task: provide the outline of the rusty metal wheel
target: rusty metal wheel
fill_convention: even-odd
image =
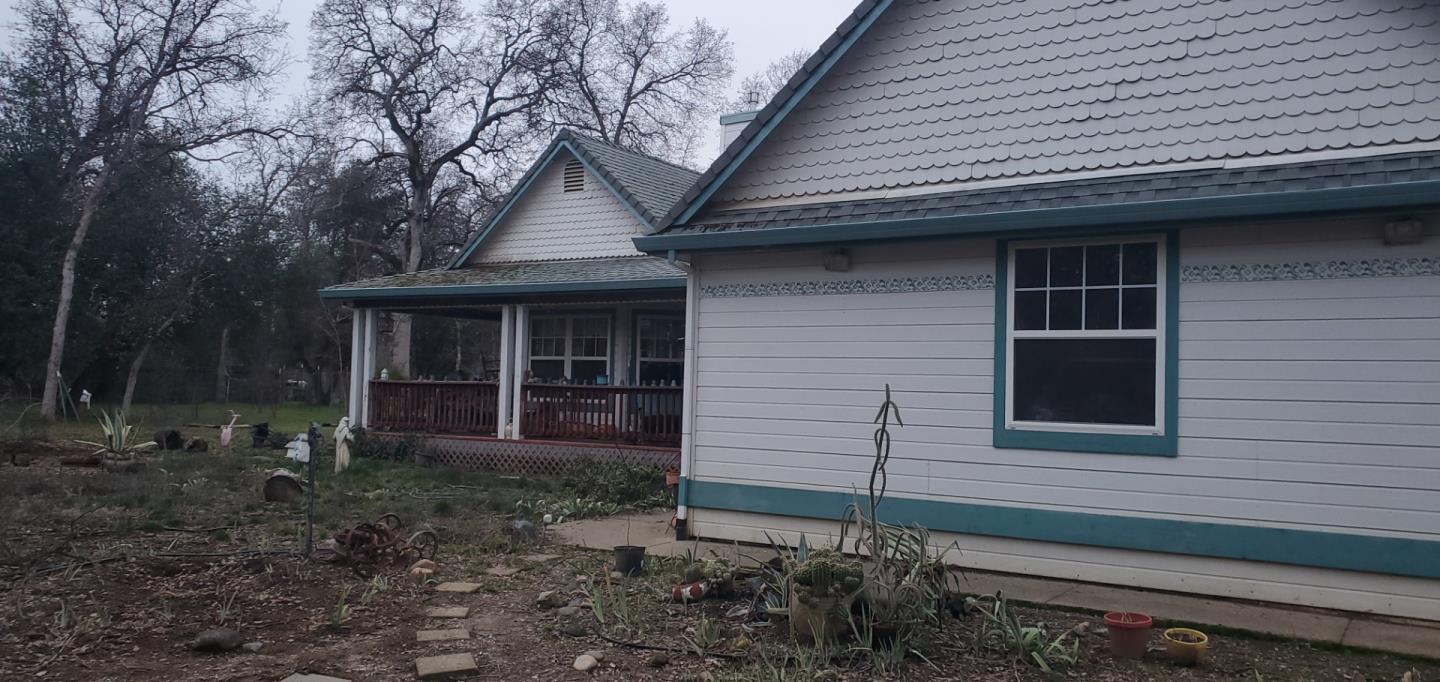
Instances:
[[[386,513],[377,519],[373,525],[384,527],[391,531],[396,531],[403,527],[403,523],[398,515],[391,513]]]
[[[438,534],[431,530],[421,530],[411,535],[408,541],[410,550],[421,559],[434,559],[437,554],[440,542]]]

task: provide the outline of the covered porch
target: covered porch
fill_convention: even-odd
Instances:
[[[585,261],[487,265],[401,275],[334,287],[321,293],[327,298],[343,300],[353,307],[350,420],[372,433],[423,436],[444,464],[504,470],[553,471],[580,457],[602,457],[673,465],[678,461],[686,392],[686,272],[660,259],[644,257]],[[439,376],[396,377],[376,363],[381,313],[399,313],[497,322],[499,365]]]

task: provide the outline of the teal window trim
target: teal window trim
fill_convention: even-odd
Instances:
[[[993,446],[997,448],[1046,450],[1173,457],[1178,455],[1178,376],[1180,248],[1179,230],[1163,230],[1165,254],[1165,305],[1163,361],[1157,364],[1163,368],[1163,414],[1160,434],[1128,434],[1007,428],[1009,408],[1006,377],[1009,359],[1009,259],[1011,246],[1019,240],[996,240],[995,330],[994,359]]]
[[[919,524],[932,531],[1218,558],[1440,579],[1440,541],[1340,531],[1312,530],[1049,509],[891,496],[878,509],[880,521],[899,525]],[[718,510],[826,520],[837,523],[847,505],[857,500],[853,491],[690,480],[681,482],[682,504],[700,512],[689,517],[704,522],[704,510]]]

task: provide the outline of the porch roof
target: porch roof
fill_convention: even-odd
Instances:
[[[319,291],[322,298],[332,300],[368,301],[402,299],[447,299],[457,297],[501,298],[520,295],[685,289],[687,272],[679,266],[657,257],[637,256],[621,258],[465,265],[459,268],[440,268],[368,279],[331,286]]]

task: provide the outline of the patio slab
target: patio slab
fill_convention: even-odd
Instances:
[[[446,582],[435,586],[435,592],[470,594],[478,591],[482,586],[482,584],[466,582]]]
[[[445,655],[425,657],[415,659],[417,677],[421,679],[434,679],[454,677],[478,672],[478,666],[472,654],[468,653],[456,653]]]
[[[416,642],[437,642],[444,641],[465,640],[470,638],[470,634],[468,630],[462,629],[443,629],[439,630],[421,630],[416,632]]]
[[[459,606],[461,607],[431,607],[426,610],[425,614],[427,618],[456,619],[465,618],[469,615],[470,607]]]

